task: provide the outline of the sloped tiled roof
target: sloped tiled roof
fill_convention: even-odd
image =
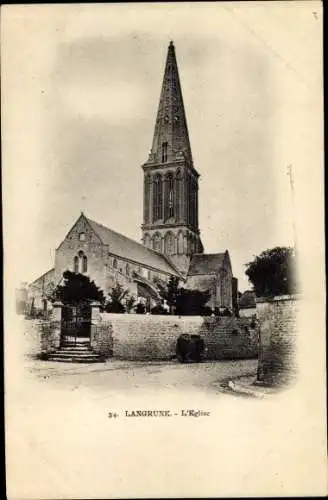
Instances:
[[[197,275],[202,275],[217,274],[218,271],[223,265],[226,253],[218,253],[216,254],[194,254],[191,260],[188,272],[188,276]]]
[[[29,286],[34,285],[35,285],[40,281],[43,279],[48,278],[50,279],[52,275],[55,271],[55,268],[52,268],[46,272],[32,282]]]
[[[243,309],[250,308],[254,308],[256,307],[255,296],[255,292],[251,290],[248,290],[243,293],[239,300],[239,308]]]
[[[88,218],[86,218],[92,229],[100,238],[104,244],[108,244],[110,253],[127,258],[133,261],[159,270],[174,275],[179,276],[178,272],[164,255],[148,248],[141,244],[94,221]]]

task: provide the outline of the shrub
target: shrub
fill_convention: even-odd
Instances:
[[[145,305],[141,303],[138,303],[135,309],[136,309],[136,314],[145,314],[146,310]]]
[[[153,307],[150,312],[153,314],[162,315],[167,314],[167,310],[161,305],[157,305]]]
[[[291,248],[285,247],[275,247],[275,248],[264,251],[251,262],[246,265],[246,274],[249,280],[253,285],[255,293],[257,297],[268,297],[278,295],[282,295],[291,294],[296,292],[295,268],[295,259],[294,252]]]

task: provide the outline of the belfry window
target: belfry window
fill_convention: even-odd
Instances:
[[[173,188],[174,190],[173,182],[173,178],[172,174],[170,174],[168,180],[168,216],[169,218],[174,216],[174,200],[173,195],[174,197],[174,193]]]
[[[167,161],[167,154],[168,144],[167,142],[163,142],[162,145],[162,163],[166,163]]]
[[[161,219],[162,217],[162,202],[163,204],[162,197],[162,179],[160,175],[157,175],[155,179],[154,186],[153,207],[153,217],[155,221]]]

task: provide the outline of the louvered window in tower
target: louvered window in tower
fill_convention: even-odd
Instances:
[[[144,187],[144,221],[146,224],[149,223],[149,210],[150,192],[150,184],[151,182],[150,177],[148,174],[145,178]]]
[[[174,190],[173,182],[173,178],[172,174],[170,174],[168,180],[168,216],[169,218],[174,216],[174,193],[173,188]]]
[[[154,186],[153,207],[153,213],[154,221],[156,221],[162,218],[162,179],[160,175],[157,175],[155,179]]]
[[[167,154],[168,144],[167,142],[163,142],[162,145],[162,163],[166,163],[167,161]]]

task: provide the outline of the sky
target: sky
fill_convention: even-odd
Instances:
[[[238,278],[241,292],[250,286],[245,275],[245,264],[265,249],[280,245],[292,245],[297,237],[300,209],[305,193],[302,187],[311,181],[308,158],[318,159],[318,142],[314,136],[321,102],[321,50],[319,32],[322,26],[317,2],[239,2],[216,3],[20,5],[2,7],[2,101],[5,262],[10,256],[18,280],[31,282],[53,266],[55,251],[82,211],[89,217],[138,241],[141,237],[143,173],[141,166],[147,159],[151,146],[168,44],[174,40],[195,168],[200,172],[199,191],[199,222],[203,244],[207,253],[229,251],[234,275]],[[287,171],[289,163],[293,167],[294,199]]]

